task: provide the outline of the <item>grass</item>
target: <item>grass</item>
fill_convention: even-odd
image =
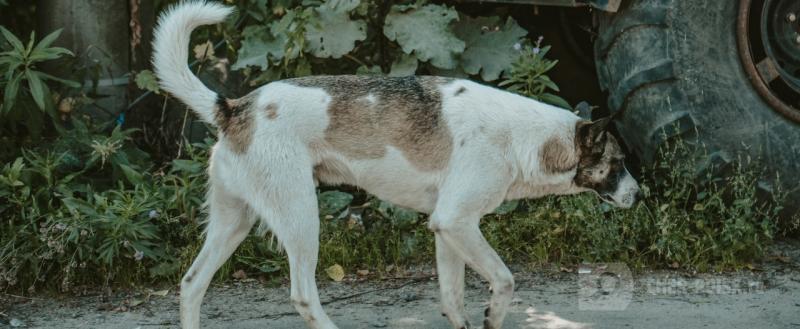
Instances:
[[[536,265],[553,263],[574,264],[585,262],[625,262],[635,269],[654,268],[679,268],[699,271],[739,269],[750,266],[762,256],[778,230],[780,206],[785,195],[778,191],[766,200],[758,195],[757,182],[762,173],[754,171],[758,166],[752,161],[741,159],[733,166],[730,176],[724,179],[712,176],[713,169],[698,173],[697,148],[680,141],[662,150],[660,160],[650,168],[644,168],[640,180],[644,193],[643,199],[630,209],[616,209],[601,203],[591,194],[525,200],[516,211],[504,215],[492,214],[482,220],[481,229],[489,242],[507,262]],[[375,219],[371,230],[353,229],[332,221],[327,221],[322,237],[321,266],[337,263],[349,268],[361,267],[380,268],[387,263],[410,263],[434,260],[432,234],[421,224],[412,228],[394,227],[391,221]]]

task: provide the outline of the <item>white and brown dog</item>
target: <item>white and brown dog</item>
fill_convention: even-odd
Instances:
[[[639,187],[623,165],[623,155],[616,140],[605,130],[610,120],[584,121],[572,113],[514,94],[466,80],[436,77],[313,76],[270,83],[239,99],[225,99],[203,85],[187,66],[190,32],[199,25],[219,23],[232,11],[227,7],[202,1],[181,3],[161,16],[155,36],[154,68],[163,88],[193,109],[203,121],[219,127],[219,141],[214,147],[209,164],[209,216],[204,246],[181,282],[180,313],[182,328],[198,328],[202,298],[215,272],[230,256],[256,223],[276,236],[288,255],[291,275],[291,302],[311,328],[337,328],[321,307],[315,280],[319,242],[319,221],[316,194],[316,183],[355,185],[392,203],[430,214],[429,229],[435,233],[436,259],[443,312],[455,328],[469,327],[464,314],[463,296],[465,263],[490,282],[493,289],[483,328],[501,328],[515,286],[512,274],[479,231],[479,219],[505,200],[594,191],[605,201],[624,208],[633,205]]]

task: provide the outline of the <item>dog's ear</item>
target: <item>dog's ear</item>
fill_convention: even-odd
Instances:
[[[598,131],[604,131],[610,128],[610,123],[619,118],[622,112],[623,111],[616,111],[610,115],[603,118],[597,120],[593,122],[593,125],[597,125],[592,129],[596,129]]]
[[[592,153],[602,152],[606,141],[607,131],[610,126],[610,123],[618,116],[619,110],[610,116],[605,117],[592,122],[588,121],[579,121],[576,128],[576,137],[582,149],[587,150],[591,150]]]

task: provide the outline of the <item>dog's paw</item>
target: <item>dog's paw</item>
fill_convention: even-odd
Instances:
[[[483,329],[494,329],[495,327],[490,324],[489,317],[491,312],[490,307],[487,307],[484,312],[485,320],[484,318],[483,325]]]

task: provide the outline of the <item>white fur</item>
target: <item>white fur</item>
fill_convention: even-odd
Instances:
[[[409,162],[400,150],[390,145],[381,159],[352,160],[334,149],[324,139],[330,119],[327,111],[332,97],[321,89],[299,87],[285,82],[275,82],[257,89],[254,108],[262,109],[273,103],[278,115],[270,119],[264,111],[256,111],[252,118],[255,129],[253,141],[244,153],[238,153],[230,147],[222,134],[211,155],[210,168],[209,220],[205,244],[181,283],[181,323],[183,328],[198,328],[201,302],[213,274],[230,256],[256,222],[273,232],[288,254],[291,271],[291,300],[311,328],[337,328],[321,308],[314,276],[317,263],[319,223],[313,167],[321,163],[340,163],[345,174],[330,183],[355,185],[387,201],[430,214],[429,226],[436,236],[437,267],[442,295],[442,310],[456,329],[466,325],[463,301],[464,267],[468,265],[489,281],[493,289],[487,325],[500,329],[512,297],[514,282],[512,274],[483,237],[478,226],[481,216],[490,212],[504,200],[583,192],[587,189],[574,186],[575,169],[559,174],[548,174],[541,167],[539,153],[545,141],[553,137],[562,139],[566,145],[574,145],[575,128],[578,117],[569,112],[513,94],[465,80],[455,80],[439,87],[442,98],[442,117],[452,137],[452,150],[447,167],[437,171],[421,171]],[[206,121],[213,123],[216,94],[204,86],[186,67],[189,33],[198,25],[219,22],[231,11],[222,6],[200,2],[188,2],[171,9],[161,20],[156,35],[154,64],[163,87],[186,103]],[[635,184],[627,180],[619,197],[623,200]],[[375,95],[367,95],[369,102],[381,102]]]
[[[186,62],[189,52],[190,33],[196,28],[202,25],[215,24],[221,22],[233,11],[232,7],[228,7],[203,1],[186,1],[172,7],[162,14],[154,34],[154,45],[153,66],[162,88],[178,98],[198,113],[201,119],[213,125],[213,111],[218,94],[207,88],[190,70]]]
[[[635,203],[636,199],[636,195],[639,191],[638,183],[628,171],[625,167],[625,174],[623,179],[619,183],[618,187],[615,192],[611,196],[611,203],[619,207],[624,208],[629,208]]]

